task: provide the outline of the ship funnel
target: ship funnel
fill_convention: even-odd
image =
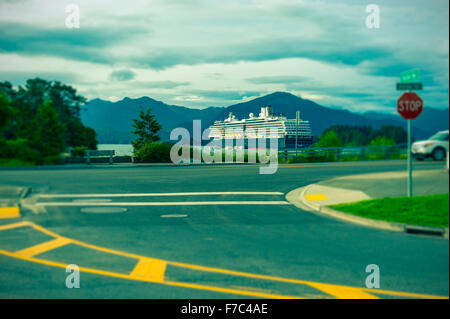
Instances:
[[[260,116],[263,118],[267,118],[272,116],[272,107],[270,106],[264,106],[266,107],[261,107],[261,111]]]

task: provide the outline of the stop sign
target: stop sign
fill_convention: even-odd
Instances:
[[[412,92],[406,92],[397,100],[397,112],[405,119],[416,119],[421,113],[423,109],[423,101],[416,93]]]

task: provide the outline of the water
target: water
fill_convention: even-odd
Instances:
[[[133,152],[133,146],[130,144],[98,144],[98,147],[97,145],[98,150],[115,150],[115,155],[118,156],[131,156]]]

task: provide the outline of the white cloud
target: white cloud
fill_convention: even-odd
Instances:
[[[193,106],[226,105],[230,103],[251,98],[253,92],[268,93],[279,90],[286,90],[327,105],[342,106],[351,109],[384,109],[390,107],[385,101],[395,100],[396,92],[394,86],[400,71],[410,66],[420,68],[424,75],[424,97],[436,107],[448,107],[448,49],[448,1],[377,1],[381,9],[381,29],[365,29],[365,5],[370,2],[340,1],[253,0],[201,1],[168,0],[136,1],[105,0],[97,1],[78,0],[81,13],[81,28],[89,28],[102,43],[88,42],[85,49],[75,43],[72,47],[80,52],[80,58],[76,60],[76,53],[70,54],[70,39],[65,39],[66,47],[58,52],[58,32],[51,38],[33,39],[33,33],[22,38],[48,44],[49,50],[42,54],[26,51],[27,43],[17,43],[21,50],[0,39],[0,74],[11,75],[18,72],[17,80],[27,75],[67,73],[78,91],[90,98],[114,98],[149,96],[162,99],[166,102]],[[0,2],[0,23],[20,23],[33,28],[64,28],[66,3],[47,0],[31,1]],[[309,82],[253,83],[247,79],[260,77],[305,77]],[[109,75],[116,70],[133,70],[135,77],[126,81],[108,81]],[[90,56],[90,52],[97,54],[103,62],[83,59]],[[208,92],[223,92],[215,97]]]

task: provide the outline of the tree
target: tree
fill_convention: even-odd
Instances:
[[[330,131],[334,131],[339,138],[345,146],[356,146],[367,145],[370,141],[372,137],[373,133],[371,126],[361,126],[339,125],[334,125],[323,131],[322,135]]]
[[[395,145],[396,143],[394,139],[386,137],[387,136],[379,136],[375,138],[369,143],[369,146],[384,146]]]
[[[336,133],[332,130],[325,133],[324,133],[319,137],[319,141],[313,146],[316,147],[321,148],[330,147],[342,147],[343,145],[342,141],[340,139]]]
[[[154,115],[150,114],[151,110],[149,107],[146,111],[141,110],[140,112],[139,119],[132,121],[134,122],[133,126],[134,130],[132,133],[138,136],[137,137],[136,140],[132,141],[132,144],[135,150],[138,150],[145,145],[150,143],[159,141],[160,139],[157,133],[161,130],[161,126],[157,121]]]
[[[7,96],[3,91],[0,95],[0,132],[8,125],[11,120],[12,116],[12,110],[10,106],[9,100]]]
[[[407,133],[402,127],[389,125],[384,125],[379,129],[374,132],[374,136],[376,137],[381,136],[394,140],[395,144],[399,144],[406,143],[407,141]]]
[[[97,133],[96,132],[93,128],[85,126],[83,132],[83,141],[82,145],[88,148],[88,149],[93,150],[97,149],[97,146],[98,142],[96,138],[97,137]]]
[[[77,147],[78,146],[84,146],[94,150],[98,142],[94,133],[91,128],[84,126],[80,118],[80,112],[81,108],[86,102],[86,98],[77,94],[76,89],[57,81],[49,81],[42,79],[37,78],[27,80],[26,84],[15,89],[9,82],[0,82],[0,94],[4,92],[10,101],[13,112],[12,119],[3,134],[8,139],[24,138],[30,141],[32,146],[35,147],[36,132],[38,123],[36,119],[38,112],[39,106],[43,105],[46,100],[52,100],[52,106],[57,113],[59,120],[64,126],[63,136],[65,145]]]
[[[36,117],[36,121],[37,127],[35,145],[39,151],[42,157],[57,155],[63,151],[65,147],[63,136],[64,129],[64,125],[60,123],[58,115],[51,103],[47,101],[39,107],[37,116]]]

